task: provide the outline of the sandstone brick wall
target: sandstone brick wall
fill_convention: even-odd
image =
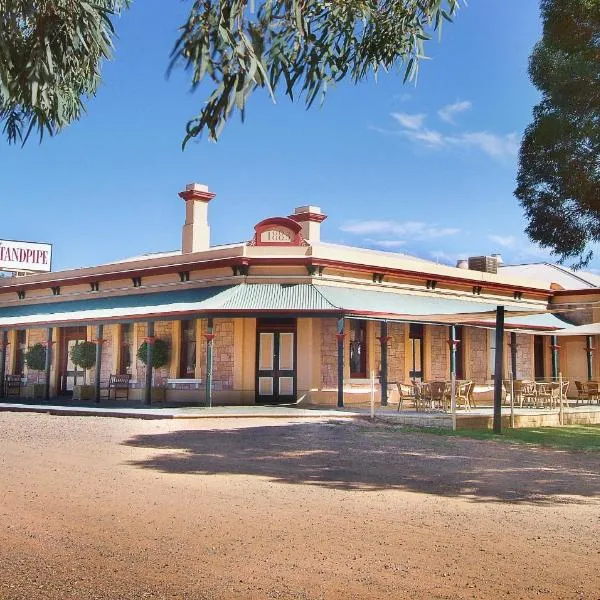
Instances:
[[[487,330],[472,327],[468,327],[468,334],[470,337],[470,351],[465,354],[465,365],[468,365],[468,378],[478,382],[482,382],[487,380],[488,376],[488,362],[487,358],[488,354],[488,349]]]
[[[337,386],[337,320],[333,318],[331,319],[321,319],[321,334],[320,338],[321,356],[321,386],[325,388],[331,388]]]
[[[404,323],[388,323],[388,335],[392,338],[388,343],[388,382],[404,382],[405,356],[405,328]],[[376,368],[380,368],[381,362],[381,345],[379,339],[375,339],[375,362]],[[372,324],[376,329],[376,338],[380,338],[380,328],[379,323]]]
[[[425,348],[425,352],[429,351],[431,354],[431,368],[430,379],[435,380],[448,380],[450,371],[448,339],[449,331],[448,327],[442,326],[431,326],[429,329],[430,348]]]
[[[135,324],[137,335],[137,346],[132,349],[134,365],[132,367],[132,377],[137,380],[138,385],[142,385],[145,380],[146,367],[137,357],[137,353],[139,346],[143,343],[144,339],[147,335],[147,328],[146,323],[139,323]],[[172,335],[172,322],[168,321],[159,321],[154,324],[155,336],[165,341],[169,346],[170,354],[172,351],[173,342]],[[169,374],[169,364],[159,369],[154,369],[153,373],[154,381],[167,378]]]
[[[110,375],[116,373],[116,367],[113,363],[113,348],[116,341],[114,338],[113,326],[107,326],[105,325],[103,329],[103,339],[105,340],[102,346],[101,366],[100,379],[101,383],[108,382]],[[96,366],[88,371],[88,383],[93,383],[95,379]],[[94,327],[93,340],[95,340],[95,329]]]
[[[533,336],[526,334],[517,333],[517,372],[514,378],[525,379],[534,379],[534,362],[532,338]],[[510,356],[509,358],[509,371],[510,369]]]
[[[232,319],[214,319],[214,330],[215,336],[213,346],[213,389],[217,391],[233,390],[234,350],[234,323]],[[198,340],[205,345],[205,341]]]

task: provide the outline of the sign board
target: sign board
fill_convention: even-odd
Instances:
[[[281,217],[273,217],[264,220],[254,226],[255,236],[250,245],[265,246],[298,246],[304,244],[301,234],[301,225],[289,218]]]
[[[293,243],[296,236],[295,232],[288,228],[279,226],[261,231],[260,240],[263,243],[276,243],[289,244]]]
[[[16,272],[49,272],[51,268],[52,248],[51,244],[6,240],[0,240],[0,270]]]

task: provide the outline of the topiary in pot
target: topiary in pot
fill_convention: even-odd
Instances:
[[[152,367],[156,369],[167,365],[169,361],[169,346],[163,339],[156,339],[153,344],[152,361]],[[147,359],[147,342],[143,342],[138,349],[137,353],[137,357],[145,366]]]
[[[75,344],[70,352],[70,358],[74,365],[81,367],[84,371],[84,385],[86,384],[87,378],[87,370],[93,367],[96,363],[96,346],[93,342],[86,341]]]
[[[153,344],[152,361],[152,368],[157,369],[167,365],[169,361],[169,346],[163,339],[156,339]],[[147,363],[147,342],[143,342],[138,349],[137,353],[137,357],[145,366]],[[153,400],[165,401],[165,389],[153,388],[152,395]],[[153,374],[153,382],[154,380],[154,372]]]
[[[40,343],[37,343],[28,348],[24,355],[24,361],[28,368],[37,372],[37,383],[33,383],[33,398],[43,397],[44,393],[44,385],[39,383],[40,377],[40,373],[45,370],[46,356],[46,347]]]

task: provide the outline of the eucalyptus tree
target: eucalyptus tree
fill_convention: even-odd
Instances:
[[[600,242],[600,0],[542,0],[543,36],[532,52],[529,71],[531,79],[542,95],[540,103],[534,108],[533,121],[526,130],[521,146],[518,185],[515,193],[524,208],[528,223],[526,231],[531,239],[550,249],[563,260],[573,260],[576,266],[584,266],[592,257],[591,244]]]
[[[237,111],[244,117],[249,97],[258,90],[264,90],[274,100],[280,91],[293,100],[301,96],[308,108],[318,99],[322,101],[328,88],[346,78],[357,84],[380,70],[403,69],[405,81],[416,76],[420,59],[424,57],[424,42],[456,13],[462,0],[194,0],[173,47],[169,69],[183,67],[189,71],[193,91],[208,80],[209,97],[203,98],[197,115],[188,121],[183,144],[205,133],[212,139],[217,139],[225,123]],[[0,0],[0,120],[10,143],[26,139],[31,131],[53,134],[82,115],[87,98],[95,94],[98,88],[101,61],[110,58],[114,35],[113,20],[128,4],[128,0]]]

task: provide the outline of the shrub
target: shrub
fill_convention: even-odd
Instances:
[[[152,368],[160,368],[168,364],[169,360],[169,346],[163,339],[156,339],[153,344],[152,361]],[[143,342],[138,349],[137,354],[137,358],[146,366],[147,354],[147,342]]]
[[[96,363],[96,345],[92,342],[88,341],[84,341],[76,344],[70,351],[70,357],[74,365],[75,365],[84,369],[84,386],[86,382],[87,370],[93,367]]]
[[[36,343],[35,345],[29,347],[25,353],[24,356],[25,363],[29,369],[40,372],[45,370],[46,354],[46,347],[40,343]]]

